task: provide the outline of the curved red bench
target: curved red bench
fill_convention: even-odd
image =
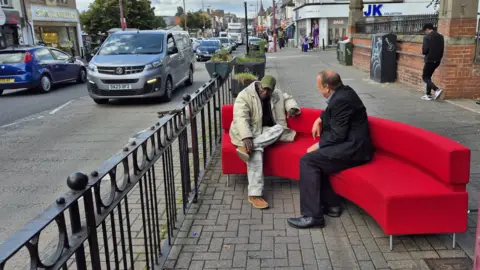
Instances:
[[[466,190],[470,172],[470,150],[457,142],[428,131],[405,124],[375,117],[369,117],[372,140],[376,148],[374,159],[368,164],[343,171],[331,177],[332,186],[338,194],[356,204],[370,214],[388,235],[455,233],[467,231],[468,194]],[[265,150],[264,172],[266,176],[276,176],[290,179],[299,180],[299,159],[314,142],[311,133],[312,124],[319,116],[322,110],[302,108],[302,115],[288,119],[288,126],[298,132],[293,143],[278,142]],[[237,155],[228,133],[233,116],[233,105],[224,105],[222,109],[222,170],[224,175],[237,174],[246,174],[247,170],[246,165]],[[392,249],[392,237],[390,243]]]

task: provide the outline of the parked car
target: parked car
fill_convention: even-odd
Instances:
[[[227,37],[220,37],[217,39],[221,42],[222,48],[226,50],[230,53],[232,53],[233,50],[229,40]]]
[[[41,93],[47,93],[51,91],[53,84],[71,81],[76,81],[83,84],[86,80],[86,70],[83,62],[60,50],[55,48],[40,46],[18,46],[14,47],[10,47],[0,50],[0,95],[6,90],[15,89],[34,89]]]
[[[209,60],[212,56],[215,53],[222,49],[222,46],[220,41],[216,39],[205,39],[200,42],[200,43],[196,51],[197,59],[198,61]]]
[[[192,48],[194,52],[195,52],[198,47],[198,46],[200,42],[198,39],[194,38],[190,38],[190,40],[192,44]]]
[[[117,32],[108,37],[98,52],[89,63],[87,76],[89,96],[98,104],[105,104],[111,99],[136,98],[154,98],[161,97],[166,101],[170,101],[174,90],[183,83],[190,86],[193,82],[193,78],[195,58],[188,33],[184,31],[154,30],[142,30],[140,31],[127,31]]]
[[[262,39],[257,37],[249,37],[248,43],[249,43],[248,45],[251,50],[259,50],[259,44]]]
[[[238,45],[235,41],[235,40],[230,38],[229,41],[231,46],[234,51],[237,49]]]

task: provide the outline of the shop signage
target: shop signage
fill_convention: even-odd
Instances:
[[[5,24],[6,22],[6,16],[2,8],[0,6],[0,26]]]
[[[344,20],[333,20],[332,24],[337,25],[344,25],[345,24]]]
[[[78,14],[76,10],[72,9],[61,8],[57,8],[41,6],[32,6],[32,17],[34,21],[51,21],[74,22],[78,22]]]
[[[11,10],[6,10],[4,11],[6,18],[6,24],[11,24],[13,25],[20,24],[20,15],[19,11]]]

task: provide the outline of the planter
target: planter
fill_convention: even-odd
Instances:
[[[247,73],[249,72],[257,76],[260,81],[264,76],[265,74],[265,65],[266,65],[265,61],[262,62],[235,62],[234,67],[235,65],[235,73]]]
[[[252,83],[255,81],[251,80],[253,81],[243,81],[245,82],[238,81],[234,79],[232,79],[232,85],[231,92],[234,98],[236,98],[239,92],[240,92]]]
[[[210,60],[204,64],[211,78],[213,78],[217,75],[221,77],[220,78],[224,79],[228,77],[233,69],[234,59],[230,60],[232,61],[226,62],[214,62]]]

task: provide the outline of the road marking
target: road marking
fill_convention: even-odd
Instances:
[[[56,108],[49,113],[50,114],[52,115],[59,111],[70,104],[74,102],[74,100],[71,100],[62,105]]]
[[[36,120],[39,120],[45,117],[43,116],[40,116],[36,117],[28,118],[20,120],[19,121],[4,125],[0,126],[0,128],[4,128],[12,126],[23,123]]]

